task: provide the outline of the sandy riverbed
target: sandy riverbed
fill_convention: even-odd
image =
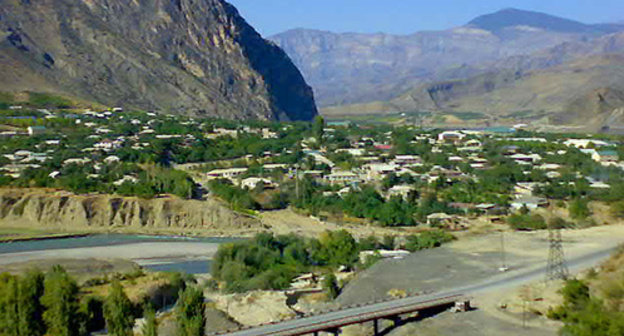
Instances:
[[[131,260],[140,265],[149,264],[153,264],[161,260],[184,259],[188,260],[197,259],[211,259],[217,251],[218,243],[194,242],[146,242],[144,243],[135,243],[120,245],[76,248],[46,250],[11,253],[2,254],[0,258],[0,265],[10,264],[35,260],[76,259],[89,259],[93,258],[102,259],[124,259]]]

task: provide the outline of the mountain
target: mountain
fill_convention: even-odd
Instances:
[[[527,122],[542,126],[547,124],[556,125],[574,125],[581,126],[583,130],[598,131],[610,128],[624,129],[624,53],[607,55],[589,54],[546,68],[523,72],[507,69],[494,69],[489,72],[463,79],[445,81],[422,85],[388,101],[328,108],[327,113],[342,115],[357,113],[362,111],[371,113],[412,112],[429,112],[441,116],[449,113],[460,118],[464,115],[469,116],[477,111],[483,114],[483,119],[487,121]]]
[[[597,33],[602,31],[600,26],[588,25],[579,22],[542,13],[509,8],[494,13],[481,16],[476,18],[468,23],[469,26],[497,33],[504,31],[506,29],[518,27],[531,27],[531,29],[540,29],[548,31],[566,33]]]
[[[239,14],[233,6],[222,0],[0,0],[0,71],[3,75],[0,81],[0,91],[40,91],[62,94],[111,106],[120,106],[176,113],[188,113],[229,118],[251,118],[293,120],[311,120],[317,113],[313,93],[298,70],[285,53],[276,45],[263,39]]]
[[[560,46],[564,47],[596,40],[614,32],[624,31],[624,27],[618,24],[590,25],[540,13],[510,9],[479,17],[463,26],[441,31],[427,31],[406,35],[340,33],[301,29],[292,30],[268,38],[286,51],[314,89],[317,101],[323,108],[392,100],[398,96],[422,85],[444,81],[466,79],[492,71],[492,65],[497,69],[510,65],[522,71],[552,66],[572,58],[565,55],[551,55],[554,60],[552,65],[542,55],[540,59],[533,59],[532,55]]]

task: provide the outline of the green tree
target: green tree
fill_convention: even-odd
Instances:
[[[577,198],[570,203],[569,208],[569,212],[571,217],[575,219],[581,219],[579,220],[585,219],[591,215],[591,212],[588,206],[588,202],[586,199],[578,198]]]
[[[157,336],[157,332],[158,326],[156,317],[156,313],[154,309],[150,307],[148,307],[145,311],[144,313],[145,323],[142,328],[142,336]]]
[[[80,322],[78,311],[79,307],[77,296],[78,294],[78,287],[76,283],[61,266],[55,266],[46,276],[44,282],[44,294],[42,297],[41,302],[46,309],[43,315],[44,321],[47,327],[47,334],[57,336],[79,336]]]
[[[324,278],[323,277],[323,282],[322,286],[328,298],[333,299],[337,298],[340,293],[340,289],[338,285],[337,279],[333,272],[329,272],[331,273],[326,274]]]
[[[88,296],[84,298],[81,304],[80,313],[84,319],[84,326],[87,332],[97,331],[105,328],[106,324],[104,317],[103,308],[104,304],[103,300],[99,297],[93,296]]]
[[[19,326],[19,334],[25,336],[39,336],[44,334],[45,330],[45,326],[43,322],[43,314],[44,308],[39,299],[43,296],[44,290],[44,274],[38,270],[33,270],[26,273],[24,277],[20,280],[18,296]]]
[[[19,293],[18,280],[15,276],[5,273],[0,276],[0,335],[7,336],[20,336],[19,329],[19,314],[18,295]]]
[[[205,328],[205,316],[204,312],[205,308],[204,297],[200,289],[190,286],[180,293],[175,312],[177,324],[177,336],[203,336]]]
[[[133,309],[132,304],[125,293],[119,281],[114,281],[111,286],[109,293],[104,304],[104,316],[109,334],[113,336],[133,336],[132,329],[134,324]]]
[[[319,145],[323,143],[323,138],[325,125],[325,121],[323,117],[319,115],[315,117],[312,128],[313,135]]]

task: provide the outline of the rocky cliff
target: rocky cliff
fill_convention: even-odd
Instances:
[[[38,189],[0,189],[0,226],[15,227],[34,227],[58,230],[112,231],[117,230],[139,232],[187,232],[207,234],[215,236],[244,235],[256,232],[260,227],[258,220],[237,214],[213,200],[203,201],[183,200],[175,198],[163,198],[148,200],[107,195],[80,196],[62,192],[49,191]]]
[[[2,91],[43,91],[63,94],[112,106],[116,105],[143,109],[234,118],[251,118],[293,120],[311,120],[317,112],[312,91],[290,59],[279,47],[265,40],[241,17],[233,6],[220,0],[0,0],[0,86]]]

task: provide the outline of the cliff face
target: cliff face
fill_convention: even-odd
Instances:
[[[65,192],[50,192],[41,190],[21,189],[0,189],[0,225],[15,227],[43,227],[53,229],[82,230],[105,230],[124,229],[140,232],[183,232],[187,231],[208,233],[212,235],[231,235],[246,234],[257,231],[259,227],[258,221],[234,213],[216,201],[196,201],[167,198],[147,200],[106,195],[82,196],[72,195]]]
[[[288,57],[280,48],[265,40],[241,17],[233,6],[220,0],[0,0],[0,70],[3,74],[0,84],[0,90],[16,90],[51,91],[105,104],[183,113],[193,113],[232,118],[246,118],[311,120],[317,112],[312,91]]]

